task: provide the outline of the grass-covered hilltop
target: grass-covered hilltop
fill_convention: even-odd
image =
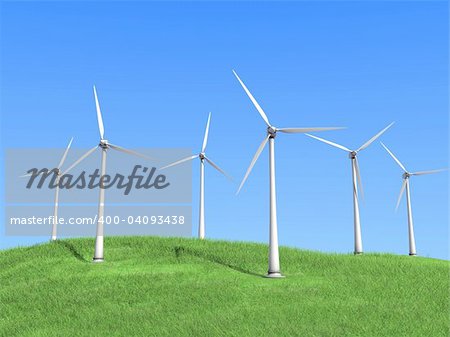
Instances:
[[[263,277],[267,267],[267,246],[259,244],[189,239],[145,237],[114,237],[105,239],[105,263],[91,264],[94,244],[93,239],[70,239],[24,248],[0,251],[0,336],[90,336],[172,336],[409,336],[449,336],[449,262],[418,257],[366,254],[360,256],[319,253],[282,247],[280,253],[282,270],[286,279],[268,279]]]

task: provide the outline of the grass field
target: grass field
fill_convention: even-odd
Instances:
[[[263,277],[267,267],[267,246],[259,244],[187,239],[144,237],[116,237],[105,239],[105,262],[101,264],[90,263],[95,241],[90,239],[74,239],[0,252],[0,336],[109,336],[339,336],[449,336],[449,262],[419,257],[368,254],[359,256],[321,253],[281,247],[280,254],[285,279],[268,279]]]

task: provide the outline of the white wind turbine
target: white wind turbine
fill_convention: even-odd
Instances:
[[[227,177],[230,178],[225,172],[207,157],[206,158],[205,152],[207,144],[209,132],[211,113],[209,113],[202,146],[201,150],[199,154],[193,155],[170,164],[159,169],[162,170],[194,159],[199,157],[200,163],[200,191],[199,214],[199,220],[198,237],[203,240],[205,236],[205,226],[204,203],[204,161],[208,162],[214,168]]]
[[[151,159],[151,158],[137,152],[109,143],[104,137],[104,127],[99,103],[95,86],[93,88],[96,106],[98,126],[100,135],[100,143],[85,153],[66,170],[66,172],[72,169],[89,156],[98,148],[101,148],[102,152],[101,161],[101,172],[100,176],[103,177],[106,172],[106,166],[107,150],[112,149],[129,154],[135,155],[147,159]],[[103,262],[104,258],[104,220],[104,211],[105,189],[100,187],[99,197],[98,212],[95,248],[95,254],[94,252],[93,262]]]
[[[348,152],[351,160],[352,174],[353,195],[354,217],[354,254],[361,254],[363,251],[361,235],[360,216],[359,211],[358,188],[363,198],[363,192],[358,161],[357,156],[358,153],[366,148],[384,133],[388,129],[395,123],[393,122],[378,133],[356,150],[352,150],[346,147],[330,141],[314,136],[315,135],[305,134],[308,136],[338,148]]]
[[[410,195],[410,191],[409,178],[412,176],[417,176],[422,175],[431,174],[444,171],[446,169],[441,169],[425,171],[420,171],[412,173],[406,170],[405,166],[401,163],[389,149],[382,143],[381,144],[384,148],[400,167],[404,172],[402,175],[403,182],[397,202],[396,206],[396,210],[397,210],[401,201],[401,200],[406,188],[407,213],[408,219],[409,247],[409,256],[416,256],[416,249],[414,231],[412,213]]]
[[[59,198],[59,190],[60,192],[59,183],[60,179],[62,175],[66,173],[66,172],[62,173],[61,168],[65,161],[67,157],[70,148],[73,141],[73,137],[72,137],[67,146],[62,156],[58,165],[55,169],[56,178],[55,181],[55,197],[54,212],[54,216],[52,226],[52,231],[51,240],[54,241],[57,239],[58,212]],[[32,175],[33,174],[26,174],[21,177],[28,177]]]
[[[280,270],[279,255],[277,224],[277,218],[275,172],[275,153],[274,142],[277,132],[288,133],[301,133],[342,129],[338,127],[320,127],[298,128],[277,128],[271,125],[266,114],[234,70],[232,71],[240,83],[246,93],[258,111],[267,126],[267,134],[257,150],[238,189],[237,194],[239,193],[267,142],[269,142],[269,170],[270,206],[269,254],[269,256],[267,277],[276,278],[283,277]]]

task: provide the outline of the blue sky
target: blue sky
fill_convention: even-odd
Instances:
[[[268,173],[267,148],[262,154],[240,195],[235,193],[253,155],[265,134],[264,123],[230,70],[236,70],[265,110],[274,125],[280,127],[313,126],[345,126],[349,129],[316,134],[355,149],[393,120],[397,123],[381,138],[411,171],[448,167],[448,6],[446,2],[335,1],[331,2],[88,2],[1,2],[1,83],[2,149],[13,147],[63,147],[73,135],[75,147],[89,147],[98,140],[92,85],[96,84],[101,101],[107,137],[126,147],[192,147],[194,152],[200,149],[207,115],[210,110],[212,115],[208,155],[236,179],[234,185],[207,166],[206,173],[206,233],[211,238],[266,242],[268,238]],[[280,244],[330,252],[353,252],[353,223],[350,161],[345,153],[302,135],[279,134],[276,140],[276,161]],[[404,254],[408,252],[406,208],[403,201],[397,214],[394,209],[401,183],[401,171],[377,142],[359,155],[365,198],[361,208],[362,237],[365,251],[390,252]],[[411,179],[411,190],[418,254],[448,259],[448,176],[447,172]],[[1,235],[1,248],[45,241],[49,238],[18,238]],[[193,233],[197,232],[198,164],[193,162]]]

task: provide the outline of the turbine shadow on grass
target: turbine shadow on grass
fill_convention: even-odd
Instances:
[[[58,241],[54,241],[54,243],[69,251],[75,258],[83,262],[88,262],[80,253],[73,244],[68,242],[64,240],[56,240]]]
[[[176,257],[179,258],[184,254],[192,256],[221,265],[222,266],[232,269],[238,272],[243,273],[254,276],[265,278],[265,275],[259,274],[243,268],[234,265],[229,263],[222,260],[216,256],[207,255],[201,252],[185,248],[186,247],[176,246],[174,250]]]

